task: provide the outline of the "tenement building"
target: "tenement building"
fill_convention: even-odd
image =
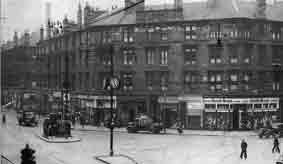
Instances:
[[[41,78],[41,63],[37,57],[36,59],[36,46],[31,43],[33,39],[30,33],[26,32],[19,38],[17,32],[15,32],[13,40],[1,45],[1,93],[2,103],[9,106],[13,104],[15,108],[21,109],[25,108],[26,110],[37,109],[39,106],[39,101],[32,101],[37,103],[31,103],[31,101],[23,101],[29,99],[35,99],[39,100],[39,96],[38,92],[41,84],[37,82],[39,82]]]
[[[71,108],[75,110],[84,111],[90,123],[96,125],[108,119],[110,104],[109,91],[103,89],[103,84],[110,73],[110,65],[114,64],[114,73],[120,80],[120,88],[115,91],[115,110],[117,118],[125,124],[141,113],[147,114],[156,120],[162,121],[168,127],[174,127],[177,121],[182,121],[186,128],[199,129],[251,129],[260,127],[282,117],[282,67],[281,69],[283,46],[283,2],[277,2],[268,5],[265,0],[258,0],[251,2],[236,0],[211,0],[199,2],[184,3],[180,0],[175,0],[173,5],[166,5],[145,6],[144,2],[133,3],[129,0],[125,0],[125,8],[115,9],[110,13],[91,9],[87,4],[84,12],[89,11],[88,18],[82,19],[82,8],[78,13],[78,25],[73,30],[57,36],[42,40],[38,43],[39,55],[47,57],[45,79],[50,96],[59,97],[66,71],[65,66],[67,60],[69,66],[68,77],[71,84]],[[113,57],[115,62],[111,63],[111,55],[109,48],[112,44],[114,48]],[[51,109],[56,107],[54,99],[50,99]],[[68,56],[68,60],[64,59]]]

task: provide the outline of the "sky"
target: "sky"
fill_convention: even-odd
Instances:
[[[41,25],[43,25],[46,19],[45,14],[45,6],[46,2],[51,2],[51,16],[52,20],[62,20],[65,15],[74,20],[76,19],[76,15],[79,1],[83,4],[87,1],[91,6],[95,6],[104,9],[111,9],[112,4],[122,8],[124,0],[0,0],[2,2],[2,6],[1,15],[7,18],[3,21],[2,19],[2,35],[0,36],[0,40],[11,40],[15,30],[21,35],[27,28],[29,32],[38,31]],[[149,5],[169,3],[173,3],[174,0],[145,0],[145,5]],[[200,1],[205,1],[203,0],[183,0],[183,2]],[[269,0],[267,1],[273,1]]]

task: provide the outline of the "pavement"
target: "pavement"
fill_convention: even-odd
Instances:
[[[257,132],[255,131],[224,131],[206,130],[194,130],[184,129],[182,134],[180,135],[192,135],[211,136],[224,136],[239,137],[244,136],[242,137],[249,136],[257,136]],[[77,125],[72,129],[75,131],[96,131],[105,132],[109,131],[109,129],[105,127],[100,127],[88,125],[86,125],[83,127],[79,126],[81,125]],[[177,131],[177,129],[166,129],[166,134],[171,135],[179,135]],[[126,128],[114,128],[114,132],[127,133],[127,132]],[[164,131],[163,133],[160,134],[164,134]]]
[[[42,140],[50,143],[68,143],[77,142],[81,141],[81,139],[73,136],[71,137],[66,138],[62,137],[45,137],[41,135],[37,134],[36,133],[37,137],[38,137]]]
[[[133,159],[133,158],[126,155],[118,154],[119,155],[108,156],[110,155],[106,156],[96,156],[95,159],[105,164],[138,164],[138,162]]]

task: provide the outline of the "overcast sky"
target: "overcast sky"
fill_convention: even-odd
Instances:
[[[124,0],[1,0],[2,2],[2,9],[1,14],[7,17],[4,23],[2,32],[4,36],[0,36],[0,40],[4,40],[11,39],[14,31],[18,31],[19,33],[23,33],[25,29],[32,31],[38,30],[38,28],[46,21],[45,14],[45,3],[50,1],[52,5],[51,8],[51,15],[53,20],[61,20],[66,13],[69,18],[75,19],[78,5],[79,1],[81,1],[83,5],[87,1],[88,1],[90,5],[98,7],[104,9],[110,9],[112,5],[117,5],[122,8]],[[173,3],[174,0],[145,0],[146,5],[168,3]],[[184,2],[197,1],[204,1],[202,0],[183,0]]]

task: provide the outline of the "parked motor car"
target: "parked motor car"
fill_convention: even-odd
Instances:
[[[118,119],[115,119],[114,123],[114,127],[117,128],[121,128],[122,126],[122,121]],[[109,118],[110,119],[106,119],[104,122],[105,127],[110,128],[111,123],[111,119]]]
[[[19,125],[24,126],[37,126],[38,124],[38,120],[37,120],[35,112],[31,111],[22,111],[18,112],[18,113],[17,117]]]
[[[163,124],[159,122],[155,122],[148,116],[143,114],[139,116],[132,122],[128,122],[128,124],[127,129],[128,133],[137,133],[139,131],[148,131],[154,133],[160,133],[160,132],[163,128]]]
[[[261,138],[269,138],[271,136],[275,136],[282,137],[283,135],[283,123],[274,123],[269,127],[261,128],[259,131],[258,137],[259,136]]]

